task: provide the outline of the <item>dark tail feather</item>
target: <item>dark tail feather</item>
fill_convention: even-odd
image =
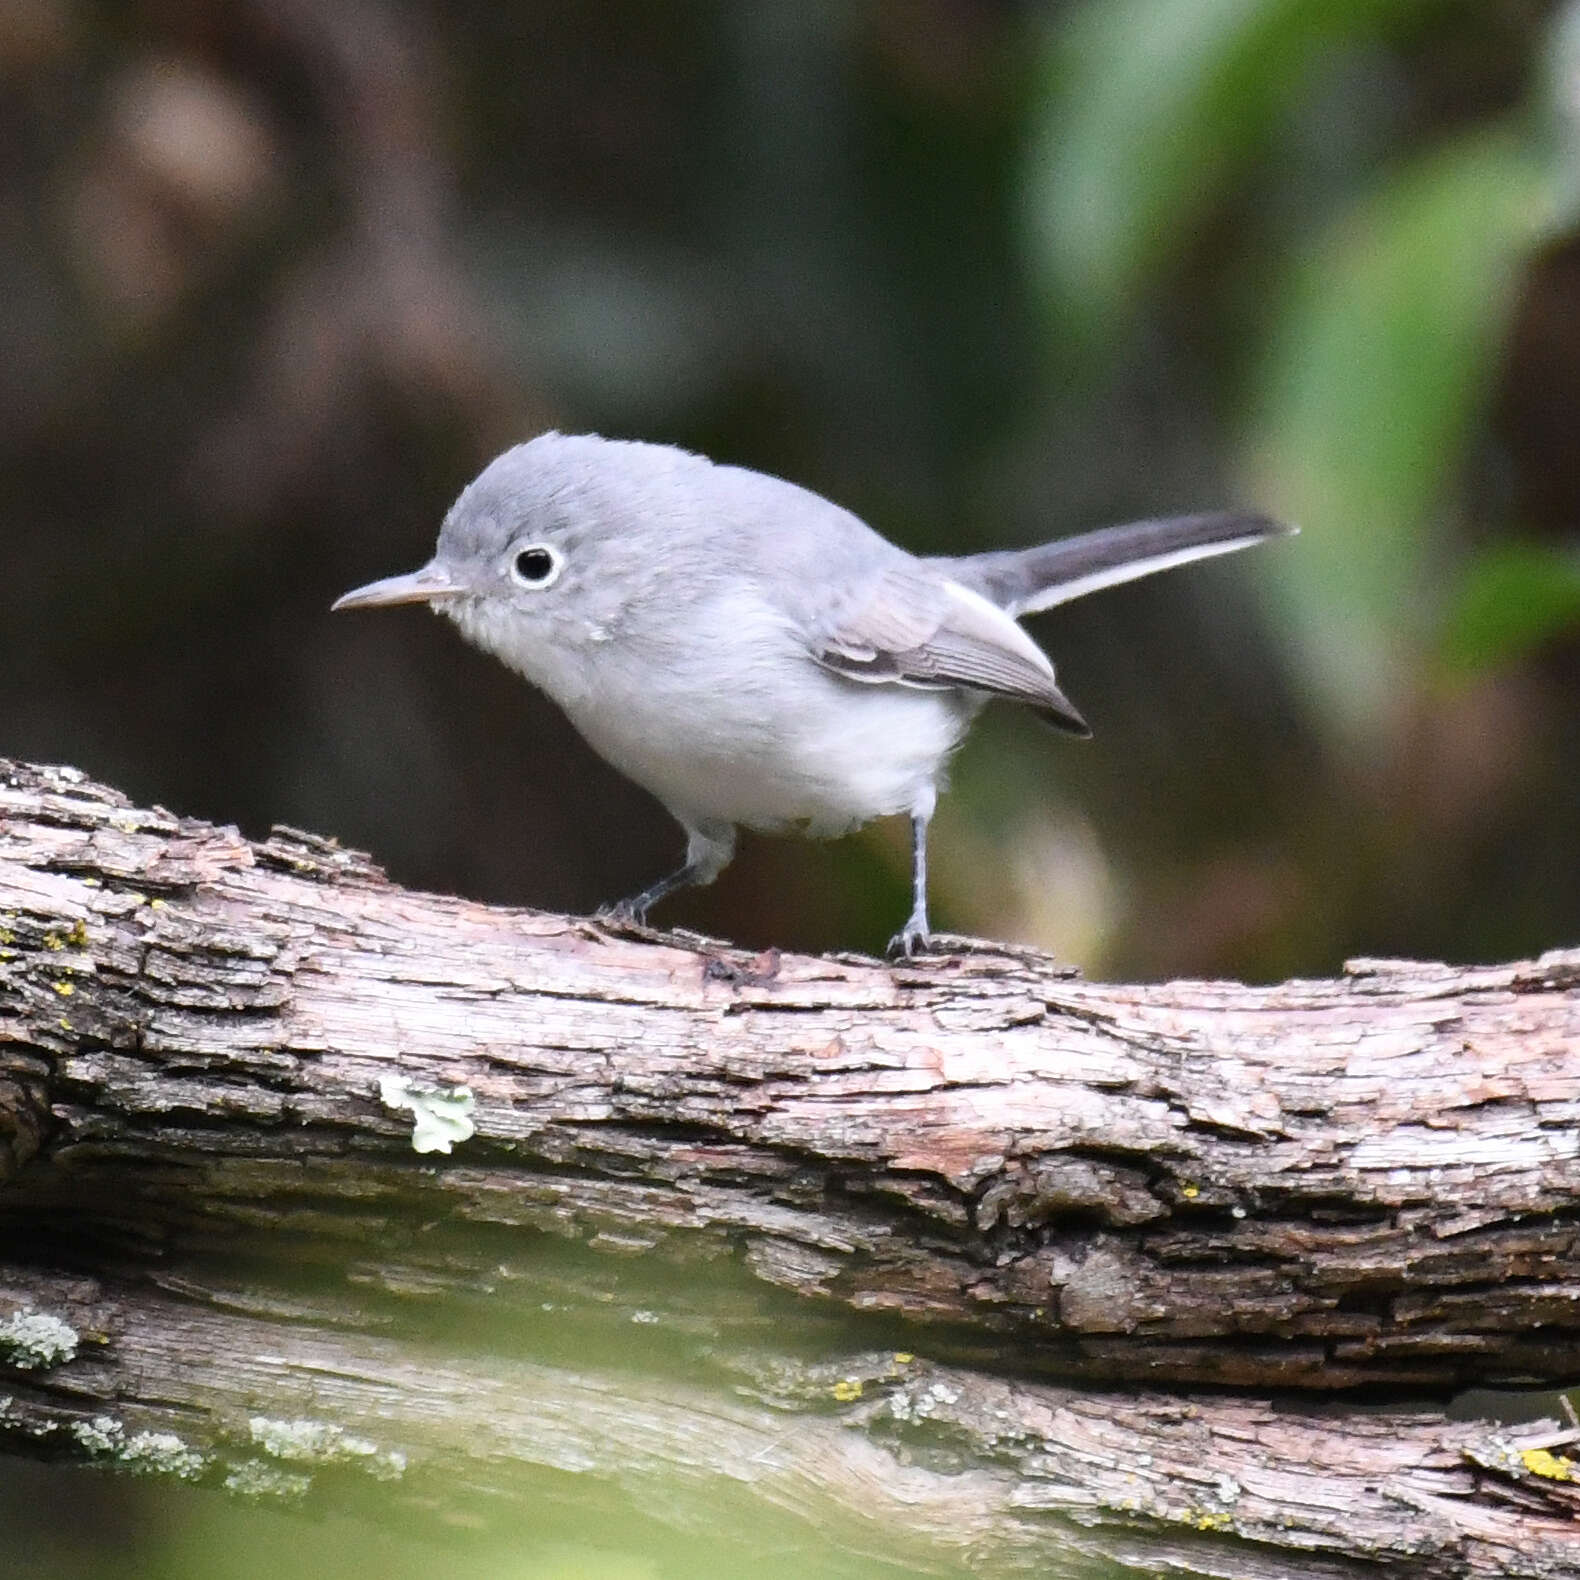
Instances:
[[[1257,514],[1209,513],[1142,521],[1089,532],[1028,549],[1003,551],[929,561],[954,580],[1017,616],[1049,608],[1099,590],[1194,561],[1234,551],[1299,530]]]

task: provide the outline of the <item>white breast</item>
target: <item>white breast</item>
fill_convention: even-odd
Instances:
[[[615,767],[659,798],[683,823],[724,822],[770,832],[796,828],[821,836],[841,833],[879,816],[907,811],[924,800],[982,702],[961,693],[852,682],[821,668],[783,617],[744,597],[686,611],[684,639],[677,639],[674,621],[556,644],[549,651],[508,652],[484,609],[457,621],[470,638],[498,654],[554,698],[593,747]]]

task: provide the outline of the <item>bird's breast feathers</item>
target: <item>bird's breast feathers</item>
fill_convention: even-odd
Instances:
[[[562,631],[554,642],[522,642],[519,625],[497,617],[486,605],[455,608],[456,622],[469,639],[494,653],[551,696],[598,753],[686,821],[712,819],[766,831],[800,828],[815,834],[834,834],[914,806],[965,732],[976,705],[958,693],[854,682],[817,663],[795,622],[741,586],[648,619],[632,610],[611,639],[592,629]]]

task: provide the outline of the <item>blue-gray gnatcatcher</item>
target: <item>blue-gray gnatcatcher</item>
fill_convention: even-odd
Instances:
[[[556,701],[597,752],[664,803],[689,836],[684,866],[613,909],[635,922],[675,889],[712,882],[733,857],[737,828],[834,836],[882,815],[908,813],[913,827],[913,910],[890,948],[909,954],[927,948],[926,836],[946,762],[984,703],[997,695],[1027,704],[1052,725],[1085,737],[1089,727],[1057,686],[1053,666],[1016,618],[1156,571],[1240,549],[1289,530],[1259,515],[1212,513],[1137,522],[1019,550],[923,560],[889,543],[847,511],[792,483],[660,445],[548,433],[502,453],[462,493],[444,520],[434,558],[421,569],[347,592],[334,609],[426,602]]]

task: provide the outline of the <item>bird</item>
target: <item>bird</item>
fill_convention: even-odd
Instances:
[[[934,948],[927,907],[927,836],[949,760],[990,698],[1019,702],[1056,729],[1085,737],[1090,727],[1057,683],[1054,666],[1019,619],[1141,576],[1248,547],[1296,530],[1262,514],[1221,511],[1144,520],[1021,548],[954,556],[915,557],[824,496],[778,477],[654,442],[548,431],[504,451],[465,487],[443,520],[434,556],[421,569],[356,588],[334,602],[335,611],[425,602],[558,704],[593,749],[667,808],[687,836],[683,865],[602,913],[618,922],[644,924],[651,908],[679,889],[713,882],[734,856],[738,829],[832,837],[889,814],[911,819],[912,912],[890,942],[890,954],[909,957]]]

